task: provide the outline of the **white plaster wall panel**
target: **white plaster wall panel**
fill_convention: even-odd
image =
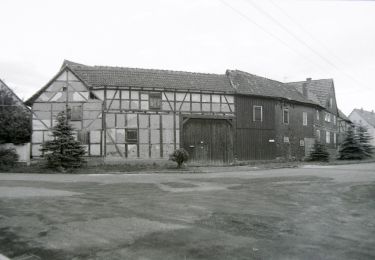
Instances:
[[[222,104],[221,107],[221,112],[230,112],[229,105],[227,104]]]
[[[45,102],[49,100],[52,96],[54,93],[49,93],[49,95],[46,93],[42,93],[37,99],[36,101],[41,102]]]
[[[66,86],[66,82],[64,81],[54,81],[46,90],[46,92],[59,92],[63,89],[62,88]]]
[[[50,120],[40,120],[34,119],[33,121],[33,125],[32,129],[35,130],[48,130],[48,129],[50,126]],[[45,125],[43,124],[44,122],[45,124]]]
[[[202,102],[211,102],[210,95],[208,94],[202,94]]]
[[[32,108],[34,112],[37,111],[49,111],[51,107],[52,106],[48,103],[34,103]]]
[[[83,105],[83,109],[85,110],[100,111],[102,110],[102,105],[101,101],[97,101],[91,100],[89,102],[85,102]]]
[[[88,100],[89,92],[73,92],[73,97],[72,95],[73,100],[71,101],[86,101]]]
[[[139,98],[139,91],[131,91],[131,99],[134,100],[138,100]]]
[[[43,131],[33,131],[32,136],[32,143],[42,143],[43,141]]]
[[[93,120],[89,119],[91,120],[85,120],[83,121],[84,127],[85,128],[87,128],[91,130],[98,130],[102,129],[102,123],[101,119],[97,119]]]
[[[128,158],[137,158],[137,145],[133,144],[135,145],[132,144],[133,145],[128,144],[130,145],[127,145],[128,151],[127,149],[128,154]]]
[[[171,108],[172,103],[171,106],[167,101],[163,101],[162,104],[162,110],[169,111],[171,111],[173,107]]]
[[[118,100],[114,100],[110,102],[107,102],[107,105],[109,109],[114,110],[119,110],[120,108],[120,101]]]
[[[232,113],[236,112],[235,111],[235,105],[234,104],[230,104],[230,108]]]
[[[132,128],[137,128],[137,114],[127,114],[127,127]]]
[[[195,102],[201,102],[201,101],[200,97],[201,98],[200,94],[192,94],[191,97],[192,101]]]
[[[148,144],[149,142],[149,129],[140,129],[139,132],[139,143],[144,144]]]
[[[103,100],[104,100],[104,90],[96,90],[94,91],[93,92],[93,93],[98,99]]]
[[[185,93],[176,93],[176,101],[183,101],[185,96]]]
[[[212,106],[212,112],[220,112],[221,106],[220,108],[220,104],[213,103]]]
[[[180,116],[178,115],[175,116],[176,124],[176,129],[179,129],[180,127]]]
[[[162,115],[162,128],[165,129],[173,129],[173,115]]]
[[[116,138],[115,133],[116,135],[116,129],[108,129],[106,130],[107,134],[106,143],[108,144],[115,143]]]
[[[128,110],[130,107],[130,102],[128,101],[121,101],[121,109],[123,109]]]
[[[212,97],[212,102],[215,103],[220,103],[220,95],[213,94]]]
[[[234,96],[227,95],[225,96],[228,103],[234,103]]]
[[[64,92],[57,92],[51,99],[50,101],[55,102],[65,102],[66,100],[66,93]]]
[[[156,130],[152,129],[151,132],[151,144],[159,144],[160,142],[160,130]]]
[[[172,101],[174,101],[174,93],[172,92],[164,92],[164,95],[162,95],[162,99],[163,101],[167,101],[167,100],[171,102]]]
[[[38,119],[51,119],[51,111],[50,113],[47,109],[46,111],[35,111],[34,113]]]
[[[101,113],[101,111],[96,111],[84,110],[83,113],[83,119],[86,120],[90,120],[97,119],[98,117]]]
[[[102,155],[100,153],[100,144],[90,144],[90,155],[94,156],[98,156]]]
[[[196,103],[198,102],[194,103],[193,101],[192,106],[192,111],[196,112],[200,112],[201,108],[200,107],[201,103]]]
[[[106,114],[106,128],[115,128],[115,114]]]
[[[64,81],[67,80],[67,72],[65,71],[63,72],[62,72],[58,78],[56,80]]]
[[[107,90],[106,93],[107,103],[111,101],[110,100],[114,99],[115,98],[120,98],[118,97],[119,95],[118,91],[117,94],[116,91],[117,90]],[[116,96],[114,95],[116,94]]]
[[[141,110],[148,110],[149,108],[149,101],[141,101]]]
[[[116,126],[117,128],[121,128],[125,127],[125,121],[126,115],[124,114],[116,114]]]
[[[145,115],[139,114],[139,128],[149,128],[149,115]]]
[[[124,99],[129,99],[129,91],[127,90],[123,90],[125,91],[121,91],[121,98]]]
[[[90,132],[90,143],[100,143],[101,139],[101,131],[97,131],[93,130],[91,131]]]
[[[172,144],[163,144],[163,157],[165,158],[169,158],[169,156],[173,153],[174,149],[174,145]]]
[[[136,110],[140,109],[139,105],[139,101],[135,100],[132,100],[130,104],[130,109],[135,109]]]
[[[160,127],[160,116],[158,115],[150,115],[150,116],[151,129],[159,129]]]
[[[106,147],[106,155],[110,157],[116,157],[120,156],[117,151],[115,145],[111,144],[107,144]]]
[[[203,103],[202,106],[202,111],[205,112],[210,112],[211,108],[211,104],[209,103]]]
[[[141,99],[144,100],[148,100],[149,98],[149,97],[148,93],[141,93]]]
[[[181,105],[180,111],[184,112],[189,111],[190,111],[190,103],[188,102],[183,102],[182,107]]]
[[[147,144],[141,144],[139,145],[140,153],[140,158],[149,158],[149,145]]]
[[[79,80],[72,72],[68,71],[68,80],[71,81],[79,81]]]
[[[68,86],[69,84],[68,90],[72,91],[83,92],[87,92],[88,90],[84,85],[83,83],[79,82],[69,82]],[[70,90],[71,89],[73,90]]]
[[[125,143],[125,129],[116,129],[116,137],[115,142],[118,143]]]
[[[180,131],[178,130],[176,130],[176,144],[177,146],[180,142]]]
[[[55,111],[59,111],[57,112],[64,111],[65,111],[66,107],[66,104],[64,103],[52,103],[52,110]]]
[[[151,157],[154,158],[160,158],[160,145],[158,144],[152,144],[151,147]]]
[[[82,125],[81,121],[70,121],[70,123],[73,128],[73,129],[78,130],[82,129]]]
[[[169,129],[163,129],[163,143],[169,144],[174,142],[174,139],[173,130]]]
[[[41,156],[42,154],[43,153],[39,150],[43,147],[41,145],[37,144],[32,144],[32,156],[37,157]]]

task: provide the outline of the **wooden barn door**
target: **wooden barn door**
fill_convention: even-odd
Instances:
[[[228,120],[220,119],[199,119],[193,118],[188,120],[183,124],[182,138],[183,146],[189,153],[191,161],[204,163],[207,162],[220,164],[232,162],[233,156],[233,134],[232,127]]]

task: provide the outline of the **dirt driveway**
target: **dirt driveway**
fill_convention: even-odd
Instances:
[[[14,259],[216,259],[375,259],[375,164],[318,167],[312,166],[296,169],[284,169],[261,171],[248,171],[243,168],[228,168],[228,172],[197,174],[66,175],[0,174],[0,253]]]

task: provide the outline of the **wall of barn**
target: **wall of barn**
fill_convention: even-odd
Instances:
[[[86,86],[70,71],[66,70],[59,75],[49,83],[46,89],[35,101],[32,106],[33,119],[32,126],[33,134],[32,132],[31,153],[32,157],[38,157],[42,155],[40,150],[42,143],[52,139],[52,135],[51,128],[57,124],[56,117],[59,112],[69,110],[72,116],[71,123],[75,129],[76,138],[80,140],[84,146],[88,155],[95,156],[101,156],[102,128],[102,101],[91,95]]]
[[[274,109],[276,102],[275,100],[250,96],[236,95],[236,116],[235,151],[235,156],[239,161],[256,160],[260,160],[275,159],[276,155],[275,150],[275,109]],[[254,106],[261,107],[262,111],[262,120],[254,120]]]
[[[105,129],[104,142],[104,153],[106,157],[145,158],[167,158],[175,149],[180,147],[181,140],[180,133],[182,126],[182,118],[197,115],[212,117],[218,117],[222,116],[233,115],[234,109],[234,103],[233,96],[217,93],[203,93],[195,92],[169,91],[158,89],[132,88],[125,89],[107,88],[93,91],[98,96],[103,98],[105,108],[103,129]],[[137,137],[129,140],[129,131],[133,131],[133,138],[135,132]]]
[[[306,150],[305,145],[312,143],[312,139],[314,138],[314,115],[315,109],[309,106],[305,106],[293,103],[279,101],[275,107],[275,114],[276,146],[277,157],[289,159],[303,159],[306,154]],[[289,113],[289,122],[285,124],[283,115],[285,108]],[[303,112],[307,112],[307,125],[303,125]]]

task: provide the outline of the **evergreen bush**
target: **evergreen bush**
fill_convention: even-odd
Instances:
[[[19,157],[14,148],[10,148],[4,149],[5,148],[0,148],[0,170],[8,170],[16,165],[17,162]]]
[[[374,148],[371,144],[372,137],[371,136],[368,132],[366,127],[362,126],[359,126],[357,129],[357,134],[359,143],[362,147],[363,151],[363,157],[366,158],[371,158],[374,152]]]
[[[319,161],[328,162],[329,160],[329,156],[330,156],[327,150],[325,145],[320,143],[321,142],[316,141],[310,154],[309,161]]]
[[[170,160],[175,161],[177,164],[177,168],[181,168],[182,164],[188,160],[189,159],[189,155],[187,151],[185,149],[181,148],[180,149],[176,149],[170,156]]]
[[[346,132],[345,138],[341,145],[340,144],[339,153],[339,158],[337,159],[344,160],[360,160],[364,158],[365,158],[364,151],[362,145],[360,144],[358,136],[354,133],[354,128],[350,127]]]
[[[47,167],[65,171],[65,169],[81,167],[84,162],[83,158],[85,151],[83,147],[80,142],[75,140],[72,126],[70,125],[66,116],[65,112],[60,112],[57,116],[57,125],[53,127],[52,132],[53,140],[45,142],[42,147],[41,151],[42,151],[47,162]]]

